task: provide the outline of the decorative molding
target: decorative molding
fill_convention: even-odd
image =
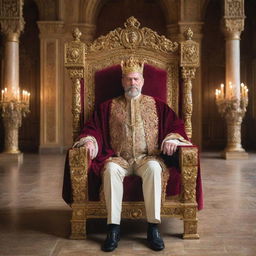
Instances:
[[[224,0],[224,6],[225,18],[230,18],[228,17],[235,18],[239,18],[243,17],[244,19],[244,0]]]
[[[81,110],[81,95],[80,97],[81,88],[80,79],[78,78],[74,79],[73,78],[72,97],[72,105],[73,123],[73,140],[74,142],[77,138],[81,130],[80,125],[82,108]]]
[[[87,150],[83,147],[79,148],[75,148],[71,150],[69,150],[69,160],[71,175],[72,190],[73,198],[74,203],[81,203],[85,202],[88,198],[88,192],[87,194],[88,186],[87,178],[88,174],[88,167],[89,161],[87,153]]]
[[[29,105],[12,100],[13,101],[5,102],[1,101],[0,104],[0,109],[2,113],[1,115],[3,119],[3,121],[5,132],[5,140],[4,153],[10,153],[15,154],[20,153],[18,145],[18,130],[21,126],[22,122],[22,117],[24,117],[30,112],[29,109]]]
[[[106,36],[102,36],[97,39],[90,45],[88,50],[93,52],[97,51],[101,51],[105,50],[123,48],[133,49],[134,50],[140,47],[142,48],[145,47],[151,49],[155,51],[168,53],[169,52],[175,52],[178,48],[178,43],[174,42],[174,43],[168,39],[164,36],[159,36],[157,33],[150,29],[145,27],[140,30],[140,24],[136,18],[131,17],[127,19],[124,25],[125,29],[118,28],[112,31],[108,34]]]
[[[23,2],[23,0],[0,0],[0,23],[1,31],[5,34],[7,41],[18,41],[20,33],[23,31],[25,22],[24,21],[22,14]]]
[[[196,78],[195,77],[195,75],[196,69],[192,67],[182,67],[182,77],[184,81],[183,90],[183,95],[182,114],[184,122],[186,132],[188,137],[191,138],[192,136],[192,112],[193,108],[192,95],[192,79]]]
[[[187,203],[195,203],[196,201],[196,183],[198,168],[198,149],[195,147],[180,147],[180,152],[179,150],[180,156],[180,163],[182,175],[183,193],[183,201]]]
[[[180,65],[182,67],[195,67],[195,68],[199,67],[200,60],[199,53],[199,44],[196,42],[192,40],[193,34],[192,30],[189,28],[188,28],[185,33],[185,35],[186,41],[183,41],[179,44],[181,44]]]
[[[41,36],[49,38],[49,35],[56,37],[59,35],[65,34],[64,33],[64,22],[62,21],[39,21],[37,22],[39,29],[40,33],[40,37]]]
[[[187,40],[181,42],[180,65],[182,68],[182,78],[184,79],[183,98],[183,102],[182,107],[183,105],[182,113],[185,125],[185,129],[188,136],[190,139],[192,136],[192,120],[191,122],[193,105],[192,100],[192,81],[195,77],[196,68],[200,67],[199,66],[200,61],[199,52],[199,44],[196,42],[192,40],[193,34],[192,30],[189,27],[185,33],[185,37]]]
[[[227,39],[235,39],[239,40],[241,32],[244,30],[244,21],[245,17],[244,12],[244,0],[224,0],[224,11],[223,28],[224,32],[226,35]]]
[[[221,115],[226,119],[227,127],[227,146],[225,150],[225,152],[242,152],[246,151],[242,148],[241,141],[241,127],[242,121],[246,112],[246,109],[248,105],[248,98],[239,99],[233,98],[235,99],[228,99],[218,100],[217,103],[218,109]]]

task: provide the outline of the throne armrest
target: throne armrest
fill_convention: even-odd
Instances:
[[[87,149],[83,147],[79,147],[81,148],[73,148],[69,150],[69,156],[70,172],[72,188],[73,202],[74,203],[86,203],[84,202],[88,200],[88,168],[90,164],[90,160],[88,154]]]
[[[179,149],[179,157],[181,172],[182,192],[181,194],[182,198],[182,202],[187,203],[196,203],[196,184],[198,172],[199,163],[198,156],[198,148],[195,146],[181,146]]]

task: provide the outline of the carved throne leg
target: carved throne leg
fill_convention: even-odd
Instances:
[[[186,207],[184,210],[184,230],[183,239],[199,239],[199,235],[197,231],[197,225],[198,221],[196,217],[197,210],[196,207],[190,207],[192,208]]]
[[[72,205],[73,213],[72,211],[71,228],[71,233],[70,238],[73,239],[86,239],[86,219],[84,215],[84,206],[78,207],[75,206],[74,208]]]
[[[87,192],[88,186],[87,180],[88,160],[87,153],[86,149],[82,147],[83,148],[71,149],[69,152],[69,159],[71,179],[73,198],[74,203],[71,205],[73,212],[72,211],[71,228],[71,234],[70,238],[75,239],[86,239],[86,217],[87,219],[86,211],[86,207],[88,200],[88,196]]]
[[[183,197],[182,200],[184,204],[183,212],[184,230],[183,239],[199,239],[199,236],[197,232],[197,222],[198,224],[197,215],[196,190],[196,183],[198,168],[198,149],[195,147],[181,147],[179,152],[180,154],[180,164],[182,176]]]

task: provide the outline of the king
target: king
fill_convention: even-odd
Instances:
[[[168,107],[168,105],[158,99],[145,95],[141,93],[144,83],[143,73],[144,61],[138,59],[133,56],[121,62],[122,74],[122,85],[125,93],[120,97],[109,100],[99,105],[92,117],[85,125],[80,136],[73,147],[86,147],[92,160],[91,168],[95,175],[102,176],[107,212],[107,236],[102,246],[103,251],[113,251],[118,245],[120,238],[120,227],[123,193],[123,183],[124,177],[131,174],[140,176],[142,180],[142,187],[148,224],[147,235],[147,240],[150,248],[158,251],[164,249],[164,243],[159,231],[158,226],[161,221],[160,213],[161,211],[161,179],[163,171],[168,171],[168,167],[170,158],[175,152],[179,144],[191,144],[188,139],[184,130],[183,122],[179,120],[173,110]]]

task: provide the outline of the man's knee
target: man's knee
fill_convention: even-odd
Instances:
[[[159,163],[159,162],[153,160],[149,160],[151,161],[148,161],[146,165],[147,165],[147,171],[153,174],[161,174],[162,170],[162,168],[160,164]]]
[[[104,166],[104,170],[103,174],[104,178],[111,178],[117,176],[121,178],[124,176],[123,171],[121,170],[122,168],[117,164],[113,162],[107,162]]]

